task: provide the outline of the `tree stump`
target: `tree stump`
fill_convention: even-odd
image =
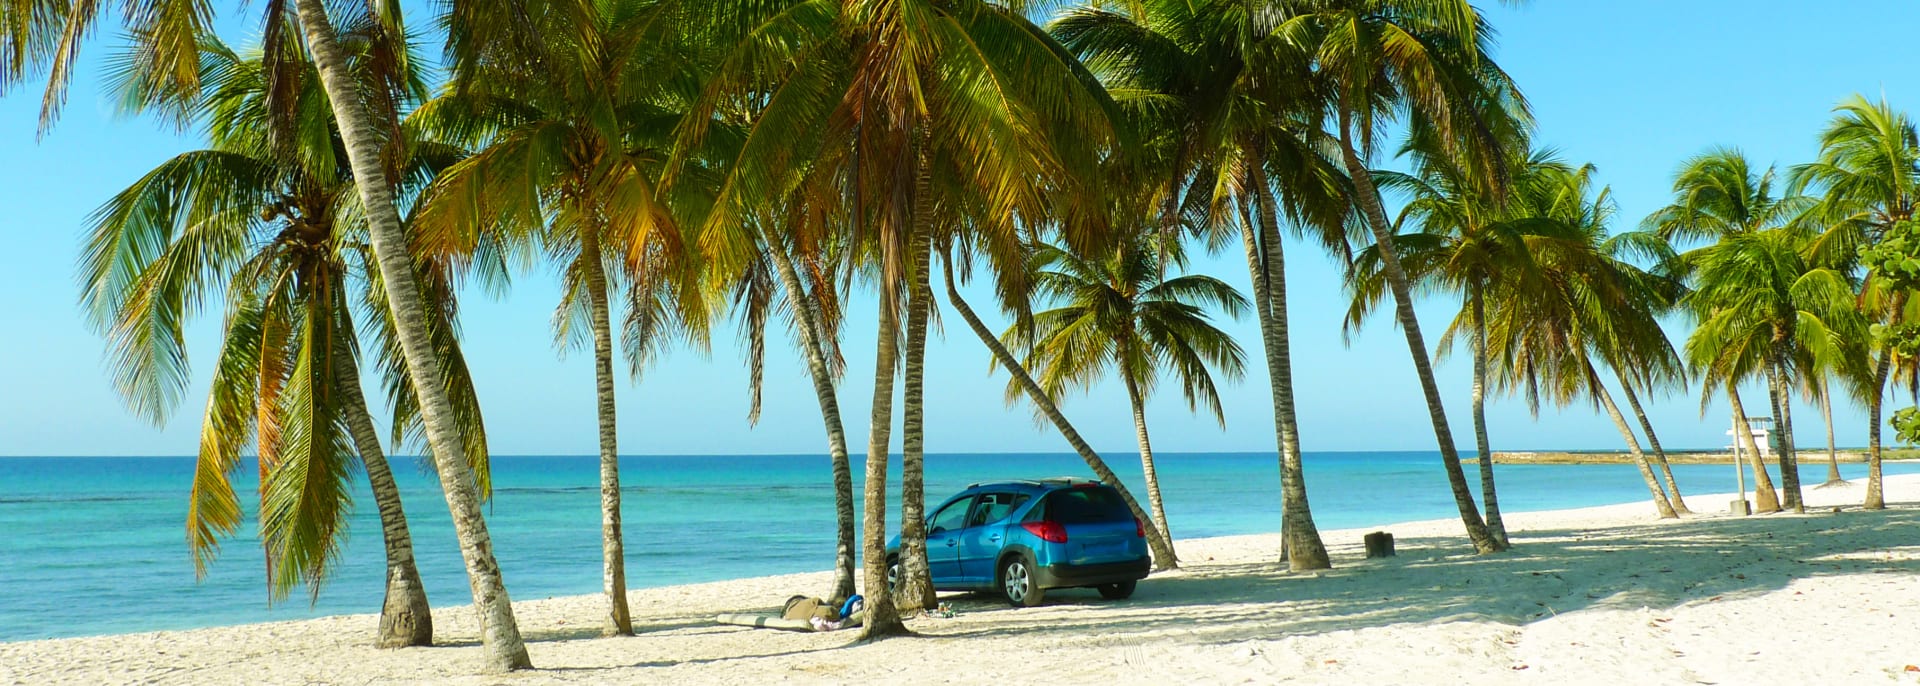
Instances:
[[[1367,558],[1391,557],[1395,555],[1394,539],[1392,533],[1377,531],[1365,535],[1364,540]]]

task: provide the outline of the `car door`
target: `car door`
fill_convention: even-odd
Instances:
[[[936,588],[948,588],[963,584],[958,565],[958,549],[961,534],[976,498],[971,495],[953,500],[935,512],[928,522],[926,539],[930,575]]]
[[[1026,494],[1007,492],[988,492],[980,495],[968,517],[967,526],[961,531],[958,555],[958,576],[963,583],[974,586],[990,586],[994,583],[995,565],[1005,541],[1005,531],[1010,521],[1010,514],[1029,498]]]

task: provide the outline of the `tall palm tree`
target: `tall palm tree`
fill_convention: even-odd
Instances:
[[[1811,359],[1838,353],[1846,337],[1866,335],[1854,307],[1854,286],[1844,268],[1825,266],[1811,256],[1812,237],[1791,229],[1770,229],[1764,231],[1726,235],[1715,244],[1691,251],[1682,257],[1694,272],[1695,286],[1685,300],[1700,324],[1687,342],[1689,357],[1706,367],[1709,383],[1740,378],[1741,373],[1761,373],[1767,381],[1779,436],[1778,449],[1785,507],[1803,510],[1790,411],[1794,372],[1812,367]]]
[[[1878,242],[1899,224],[1912,221],[1920,198],[1920,139],[1912,119],[1883,100],[1874,103],[1857,94],[1837,105],[1835,116],[1821,136],[1821,148],[1817,161],[1791,169],[1791,185],[1794,190],[1819,189],[1820,203],[1810,214],[1818,223],[1835,228],[1846,239],[1830,241],[1837,251]],[[1883,348],[1877,351],[1865,392],[1869,417],[1869,474],[1864,506],[1870,509],[1884,509],[1881,470],[1881,420],[1885,385],[1893,353]],[[1890,316],[1882,323],[1897,328],[1908,322],[1902,316],[1912,283],[1895,289],[1883,312]]]
[[[1011,231],[1019,218],[1050,217],[1049,189],[1073,185],[1074,170],[1092,168],[1113,130],[1098,86],[1017,9],[982,0],[729,2],[709,5],[704,17],[723,52],[681,140],[703,139],[709,114],[725,103],[757,98],[766,104],[748,128],[738,156],[728,164],[713,211],[703,225],[702,248],[723,274],[750,259],[752,244],[738,228],[756,213],[794,196],[791,189],[848,210],[850,265],[871,265],[880,295],[875,394],[867,460],[863,542],[869,614],[862,632],[867,639],[905,631],[886,583],[886,487],[900,321],[921,288],[913,270],[927,268],[935,202],[965,203],[982,223]],[[1000,269],[997,275],[1017,293],[1023,273]]]
[[[1672,243],[1689,247],[1729,236],[1785,227],[1813,204],[1811,200],[1791,190],[1775,194],[1776,171],[1771,167],[1757,171],[1740,149],[1716,147],[1683,161],[1672,186],[1673,202],[1649,215],[1642,223],[1643,230],[1650,231]],[[1747,449],[1754,482],[1757,513],[1775,512],[1780,509],[1779,496],[1757,450]],[[1703,409],[1706,397],[1724,385],[1730,404],[1744,408],[1735,422],[1743,427],[1741,441],[1751,442],[1751,429],[1746,427],[1744,405],[1738,391],[1738,381],[1746,378],[1744,374],[1729,376],[1708,372],[1708,376],[1735,383],[1706,383],[1703,392]],[[1699,370],[1702,363],[1711,366],[1710,359],[1689,359]]]
[[[261,488],[260,524],[273,600],[304,582],[316,596],[334,566],[345,530],[356,451],[370,483],[382,524],[387,562],[387,584],[377,643],[384,647],[431,644],[432,624],[398,490],[362,394],[352,308],[356,281],[368,297],[382,288],[371,269],[350,176],[329,115],[301,115],[323,100],[312,64],[296,43],[279,43],[280,55],[238,53],[209,36],[201,44],[202,94],[180,113],[207,130],[212,147],[175,156],[119,194],[98,212],[82,263],[83,303],[116,352],[117,385],[140,413],[164,422],[187,381],[180,326],[193,314],[190,303],[210,291],[228,293],[224,340],[205,418],[187,522],[197,570],[203,573],[222,537],[234,534],[243,518],[231,481],[245,446],[256,435]],[[399,108],[425,90],[404,61],[379,59],[380,54],[406,54],[403,34],[376,22],[357,22],[344,33],[356,79],[397,96],[383,113],[390,126],[398,122]],[[451,309],[436,311],[436,346],[452,362],[449,391],[461,407],[475,471],[486,474],[485,439],[472,389],[449,331]],[[452,157],[447,151],[398,139],[387,149],[387,161],[407,192]],[[165,88],[134,58],[117,75],[123,102],[146,107],[153,88]],[[400,362],[383,362],[395,400],[414,394]],[[394,402],[396,441],[418,417],[413,402]],[[371,308],[375,341],[390,341],[391,322],[384,311]],[[440,290],[435,299],[451,305],[450,293]]]
[[[1380,191],[1373,182],[1368,162],[1379,143],[1377,132],[1399,114],[1417,126],[1431,126],[1452,153],[1461,157],[1488,186],[1498,191],[1508,176],[1506,147],[1528,120],[1524,99],[1487,52],[1493,33],[1467,0],[1299,0],[1283,3],[1282,21],[1272,30],[1313,60],[1313,78],[1329,93],[1325,117],[1339,157],[1353,186],[1352,201],[1379,250],[1382,273],[1395,301],[1397,317],[1425,397],[1442,461],[1466,532],[1478,552],[1491,553],[1506,548],[1487,528],[1458,460],[1457,451],[1412,302],[1411,282],[1401,263]]]
[[[1284,256],[1279,224],[1282,217],[1343,258],[1347,250],[1345,184],[1339,164],[1326,156],[1316,125],[1324,94],[1312,90],[1304,54],[1270,33],[1275,15],[1250,11],[1246,3],[1169,0],[1126,4],[1124,11],[1090,7],[1072,9],[1048,28],[1095,70],[1120,102],[1139,143],[1129,169],[1115,186],[1139,189],[1123,196],[1133,200],[1119,215],[1156,217],[1149,226],[1168,235],[1187,224],[1217,248],[1234,240],[1227,230],[1237,228],[1247,261],[1268,374],[1281,475],[1283,552],[1295,571],[1331,566],[1308,504],[1293,391]]]
[[[1000,337],[1009,348],[1025,351],[1024,366],[1037,373],[1040,387],[1056,400],[1074,389],[1087,389],[1111,371],[1122,379],[1130,402],[1154,524],[1171,541],[1145,415],[1145,402],[1158,385],[1161,366],[1167,367],[1193,410],[1203,402],[1224,428],[1224,415],[1210,367],[1233,379],[1244,373],[1244,353],[1228,334],[1214,326],[1206,312],[1209,306],[1234,317],[1250,306],[1230,285],[1202,274],[1164,278],[1166,266],[1182,266],[1184,258],[1175,245],[1163,250],[1146,236],[1139,236],[1093,258],[1084,258],[1050,245],[1037,246],[1030,261],[1039,296],[1061,306],[1035,313],[1032,328],[1011,327]],[[1012,383],[1007,390],[1010,400],[1024,391]]]
[[[584,323],[592,345],[599,440],[604,588],[609,608],[601,627],[607,636],[633,633],[627,595],[615,400],[613,297],[627,295],[624,347],[636,374],[674,338],[703,342],[707,300],[676,217],[698,216],[706,184],[681,182],[671,198],[656,191],[679,121],[673,82],[689,75],[692,62],[673,44],[671,30],[678,6],[632,1],[534,7],[518,28],[475,27],[462,46],[481,56],[456,67],[447,93],[423,106],[421,116],[454,140],[476,147],[476,153],[441,174],[422,220],[428,232],[453,234],[476,229],[499,232],[503,243],[544,251],[562,265],[564,298],[555,315],[558,342],[571,343]],[[694,94],[683,89],[677,102],[682,105]],[[540,40],[525,40],[529,30]]]

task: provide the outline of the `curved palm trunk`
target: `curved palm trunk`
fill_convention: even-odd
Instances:
[[[1380,253],[1381,265],[1395,299],[1397,320],[1405,336],[1410,354],[1423,391],[1443,465],[1466,532],[1479,553],[1504,551],[1507,547],[1492,535],[1481,516],[1459,461],[1458,454],[1428,356],[1428,350],[1413,307],[1410,285],[1393,246],[1391,227],[1370,174],[1353,145],[1344,116],[1339,131],[1343,161],[1356,190],[1356,202],[1361,207]]]
[[[1283,555],[1292,571],[1331,568],[1330,559],[1312,516],[1305,482],[1291,372],[1290,341],[1284,255],[1275,208],[1264,170],[1257,164],[1250,167],[1255,212],[1259,218],[1258,239],[1250,233],[1255,227],[1243,226],[1243,242],[1255,286],[1256,309],[1269,376],[1275,426],[1280,456]]]
[[[387,580],[376,645],[382,648],[392,648],[431,645],[433,631],[431,609],[416,565],[401,498],[366,404],[354,357],[344,344],[335,348],[337,380],[343,391],[347,428],[364,464],[381,523],[387,570]]]
[[[912,275],[909,286],[906,339],[907,347],[904,374],[902,440],[903,462],[902,467],[901,580],[893,603],[904,613],[938,606],[937,595],[931,581],[925,528],[924,497],[924,447],[923,398],[924,360],[930,303],[929,282],[926,270],[930,245],[924,223],[920,223],[920,236],[915,242]]]
[[[1472,352],[1473,356],[1472,411],[1479,461],[1479,469],[1486,524],[1491,535],[1504,546],[1510,544],[1498,503],[1489,438],[1485,416],[1485,393],[1487,366],[1486,351],[1487,338],[1484,294],[1480,285],[1476,282],[1470,295],[1473,317]]]
[[[836,551],[834,573],[829,599],[838,604],[855,593],[854,573],[856,538],[849,455],[833,379],[826,360],[824,331],[819,325],[820,314],[814,301],[808,296],[791,259],[781,247],[768,240],[767,251],[790,302],[798,325],[804,357],[813,383],[829,443],[836,516]]]
[[[1868,475],[1866,493],[1863,504],[1863,509],[1874,510],[1885,509],[1882,480],[1882,415],[1884,403],[1884,388],[1890,371],[1891,351],[1882,350],[1875,363],[1873,396],[1869,399],[1869,423]],[[1903,296],[1896,296],[1897,301],[1904,300]]]
[[[1111,470],[1100,456],[1091,449],[1033,378],[975,314],[960,296],[953,275],[951,261],[943,263],[947,294],[950,303],[994,357],[1026,392],[1031,402],[1052,422],[1100,481],[1116,489],[1136,519],[1143,523],[1152,521],[1126,487]],[[1142,526],[1156,569],[1170,569],[1178,565],[1170,544],[1157,527]]]
[[[612,335],[608,289],[598,238],[589,230],[582,235],[580,259],[585,271],[593,341],[600,468],[600,490],[602,517],[603,591],[608,601],[608,613],[602,627],[603,635],[633,635],[626,591],[624,547],[622,528],[621,490],[617,446],[617,420],[613,371]]]
[[[1144,399],[1133,374],[1124,372],[1122,373],[1128,391],[1136,432],[1137,442],[1140,448],[1144,478],[1148,493],[1149,503],[1153,518],[1153,525],[1159,529],[1159,533],[1171,543],[1170,527],[1164,510],[1144,409]]]
[[[1589,380],[1595,398],[1613,421],[1626,444],[1637,468],[1648,486],[1655,506],[1661,518],[1675,518],[1679,517],[1662,488],[1660,482],[1651,469],[1635,435],[1596,373],[1589,367],[1588,372]]]
[[[1791,425],[1790,396],[1791,388],[1786,378],[1784,352],[1777,347],[1767,371],[1769,379],[1770,399],[1774,408],[1778,449],[1777,455],[1781,476],[1784,506],[1796,512],[1805,512]]]
[[[1747,420],[1742,401],[1736,387],[1730,383],[1726,387],[1734,420],[1741,434],[1737,437],[1748,457],[1755,485],[1755,504],[1754,511],[1758,513],[1771,513],[1781,511],[1779,500],[1772,481],[1766,468],[1757,445],[1753,439],[1751,425]]]
[[[1864,509],[1877,510],[1885,508],[1882,475],[1882,416],[1884,407],[1885,387],[1890,371],[1892,352],[1890,348],[1883,348],[1875,363],[1872,394],[1869,403],[1869,428],[1868,475],[1866,493],[1863,504]],[[1897,290],[1893,295],[1890,303],[1888,319],[1889,325],[1896,326],[1901,323],[1908,299],[1907,290]]]
[[[896,609],[887,580],[888,559],[886,545],[887,476],[892,419],[893,387],[898,364],[898,341],[899,333],[898,308],[892,296],[893,288],[882,284],[869,442],[865,467],[863,541],[863,562],[866,614],[861,635],[862,640],[876,639],[884,636],[908,633]]]
[[[1826,432],[1826,442],[1828,461],[1828,472],[1826,481],[1819,488],[1831,487],[1843,485],[1847,482],[1842,478],[1838,464],[1830,390],[1830,385],[1824,377],[1821,381],[1821,393],[1822,411]]]
[[[487,668],[502,671],[532,667],[494,554],[474,476],[466,460],[467,451],[442,380],[443,372],[431,342],[426,314],[399,213],[393,204],[392,187],[380,163],[379,138],[374,132],[321,0],[296,0],[298,18],[332,108],[368,222],[370,238],[429,441],[469,577]]]
[[[1654,462],[1658,465],[1668,491],[1671,504],[1678,514],[1694,514],[1685,504],[1677,482],[1674,478],[1664,450],[1650,421],[1639,400],[1627,375],[1616,367],[1616,378],[1622,384],[1623,394],[1630,408],[1634,413],[1642,429],[1648,438],[1649,446],[1653,452]]]

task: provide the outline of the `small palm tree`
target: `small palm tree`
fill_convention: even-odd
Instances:
[[[1145,403],[1157,387],[1162,366],[1173,376],[1192,410],[1204,403],[1224,428],[1224,414],[1210,367],[1232,380],[1244,373],[1244,353],[1230,335],[1214,326],[1206,312],[1210,307],[1237,318],[1250,304],[1227,283],[1200,274],[1164,279],[1165,266],[1182,266],[1183,258],[1176,248],[1161,252],[1147,237],[1138,237],[1090,260],[1050,245],[1037,246],[1030,261],[1038,297],[1060,306],[1035,313],[1032,327],[1010,327],[1000,338],[1012,349],[1025,351],[1024,360],[1048,395],[1058,400],[1070,391],[1086,389],[1111,372],[1123,380],[1131,406],[1152,513],[1161,534],[1171,540],[1147,426]],[[1024,391],[1010,383],[1007,393],[1010,400]]]
[[[1779,436],[1778,453],[1785,507],[1803,510],[1790,409],[1794,372],[1813,368],[1815,358],[1841,355],[1845,340],[1866,335],[1854,306],[1855,290],[1847,269],[1823,265],[1809,256],[1812,237],[1788,228],[1726,235],[1718,243],[1691,251],[1682,257],[1694,273],[1694,288],[1685,301],[1699,324],[1687,343],[1688,357],[1707,369],[1708,386],[1757,372],[1766,378]]]
[[[1808,213],[1810,221],[1833,228],[1827,232],[1842,237],[1831,242],[1830,254],[1878,242],[1898,224],[1913,220],[1920,203],[1920,137],[1911,118],[1884,101],[1874,102],[1856,94],[1835,107],[1836,116],[1823,133],[1817,161],[1791,169],[1791,185],[1795,190],[1818,189],[1819,205]],[[1872,367],[1858,391],[1867,400],[1869,419],[1869,475],[1864,505],[1869,509],[1884,509],[1881,468],[1881,420],[1886,383],[1894,353],[1883,344],[1874,346]],[[1875,311],[1879,323],[1898,328],[1909,321],[1903,316],[1909,297],[1905,289],[1896,289],[1890,298],[1879,299],[1882,306]]]
[[[1774,168],[1757,169],[1739,149],[1716,147],[1685,161],[1677,172],[1672,186],[1673,202],[1644,218],[1641,228],[1683,248],[1734,236],[1785,227],[1814,205],[1812,200],[1791,191],[1776,192]],[[1720,360],[1689,358],[1690,363],[1711,380],[1703,387],[1703,401],[1722,388],[1736,411],[1734,416],[1753,476],[1757,512],[1775,512],[1781,508],[1778,494],[1754,442],[1738,387],[1748,372],[1733,374],[1727,364],[1738,357],[1710,355]],[[1751,369],[1744,363],[1735,366]]]

